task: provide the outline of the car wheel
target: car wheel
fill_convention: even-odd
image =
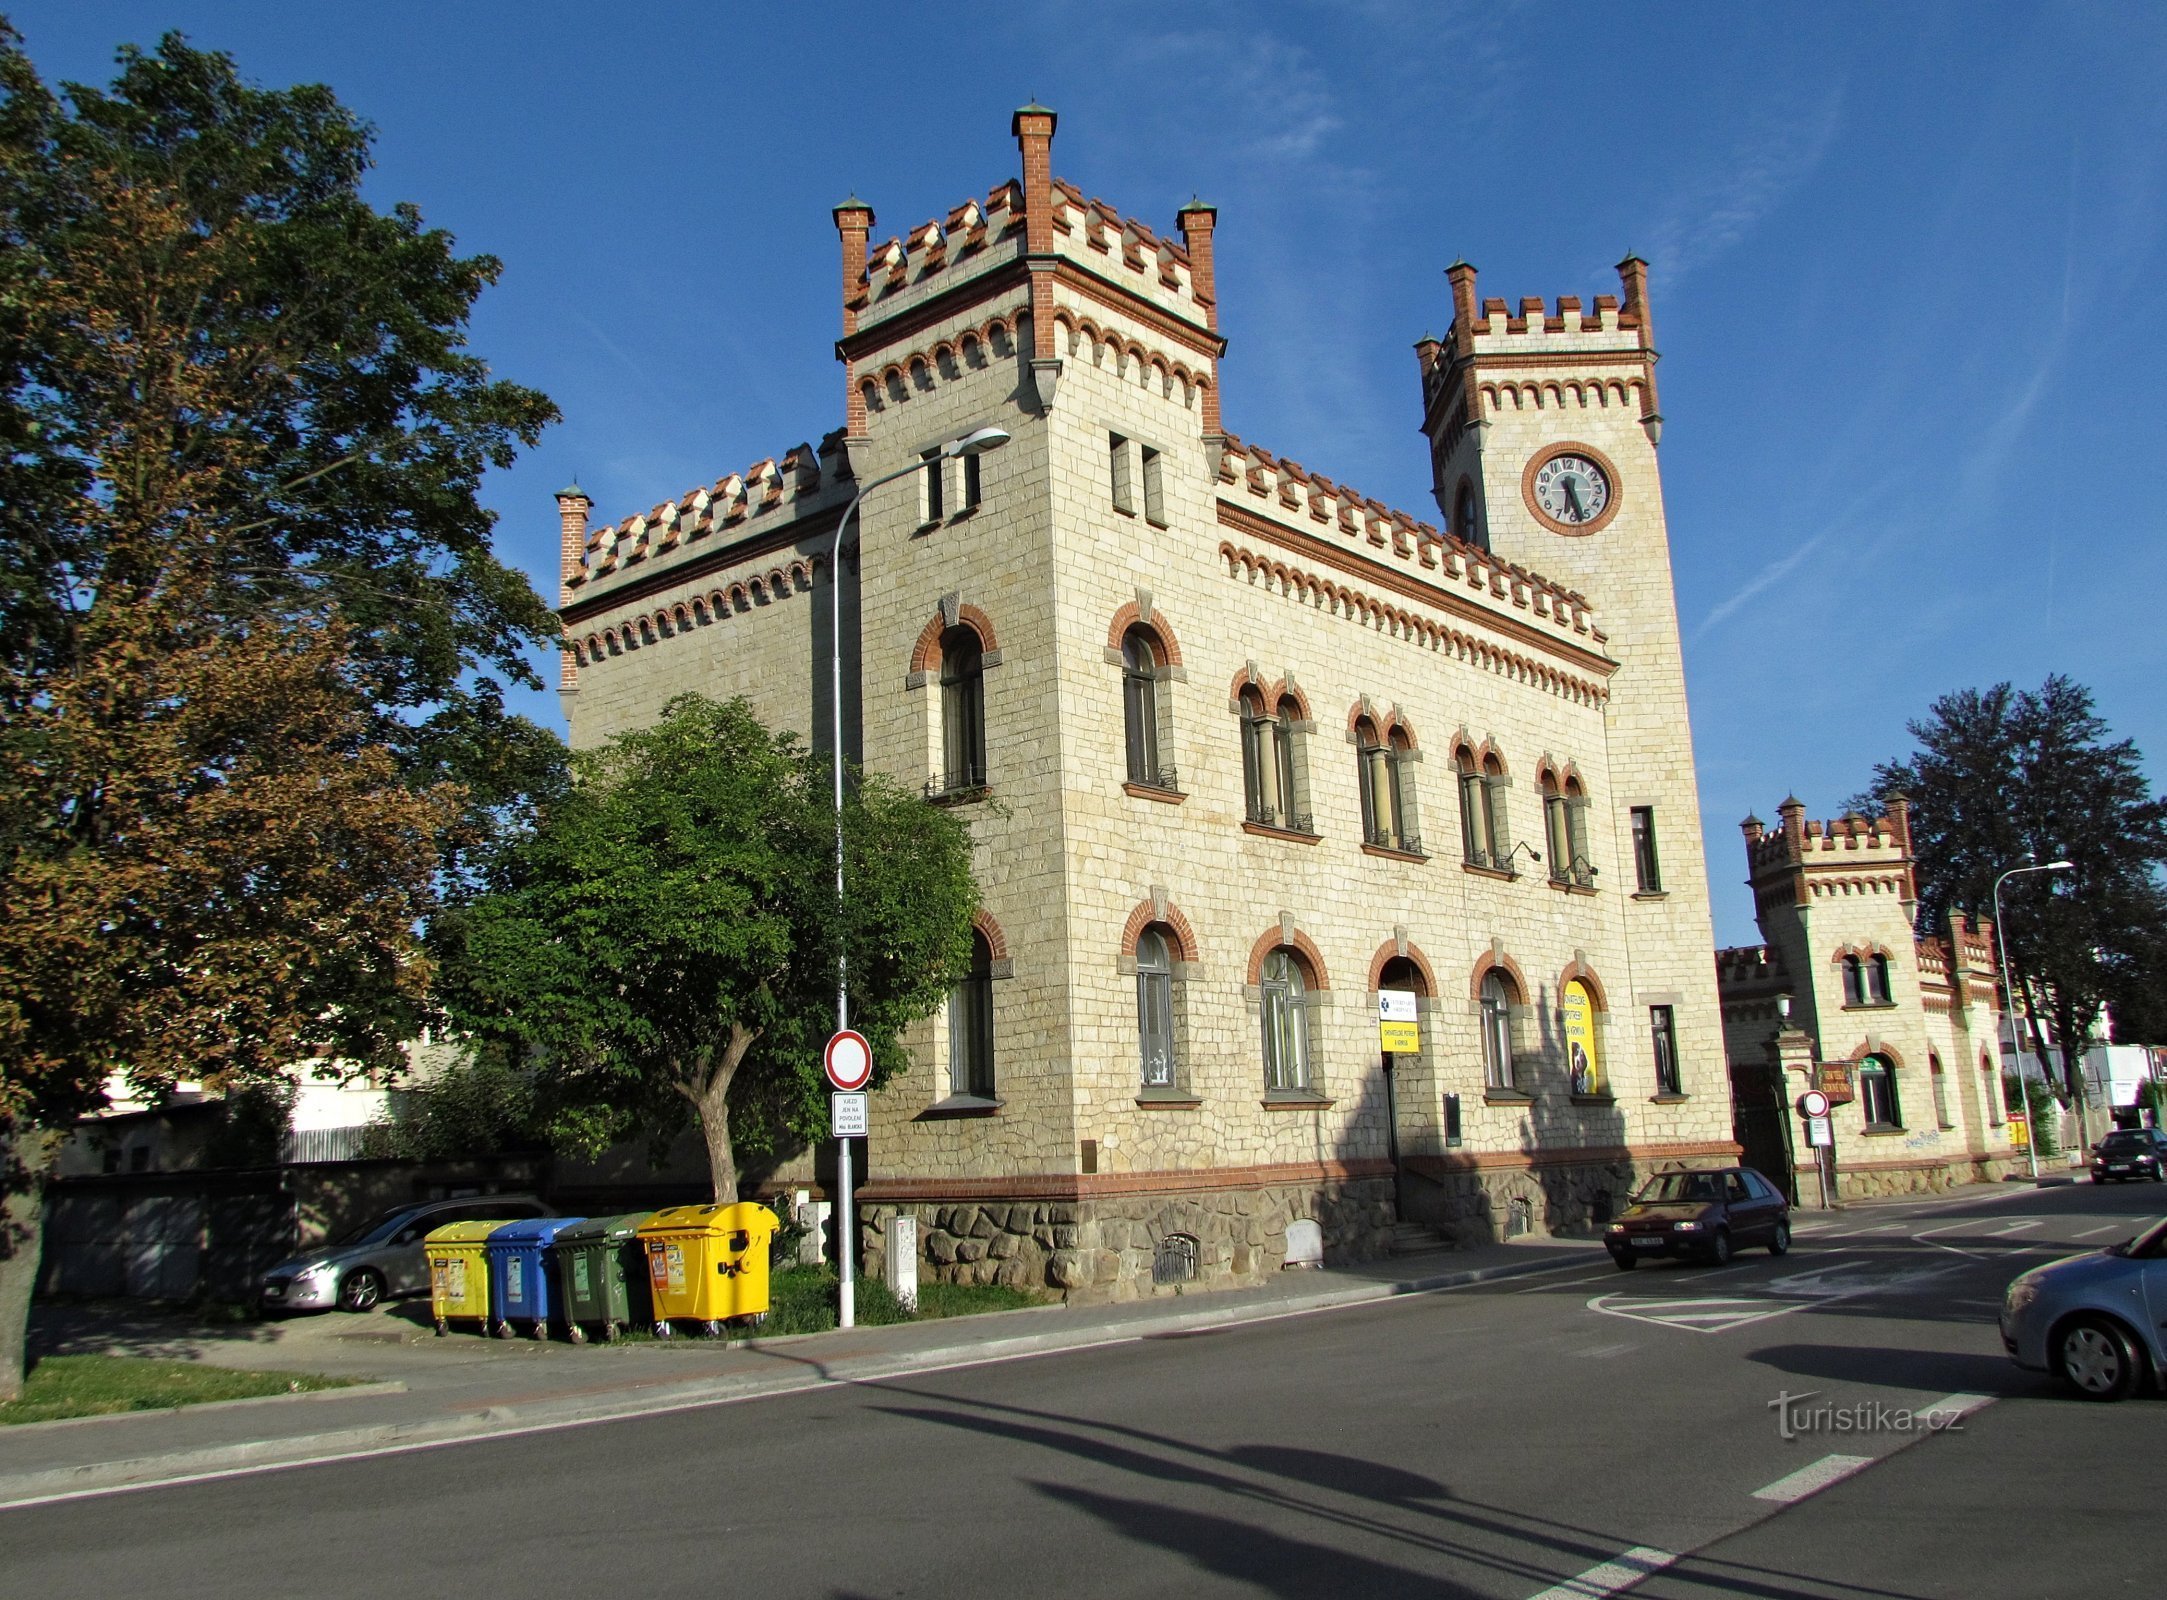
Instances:
[[[370,1311],[383,1302],[386,1286],[383,1277],[373,1269],[363,1268],[348,1275],[341,1283],[337,1302],[342,1310],[358,1313]]]
[[[1779,1220],[1776,1224],[1768,1246],[1771,1255],[1777,1257],[1787,1254],[1791,1243],[1791,1229],[1787,1220]]]
[[[2127,1331],[2106,1318],[2086,1316],[2074,1319],[2058,1331],[2054,1345],[2055,1370],[2080,1398],[2103,1401],[2121,1400],[2134,1390],[2141,1369],[2135,1347]]]
[[[1618,1269],[1622,1271],[1629,1271],[1635,1269],[1638,1263],[1637,1257],[1629,1253],[1619,1252],[1613,1252],[1612,1257]]]
[[[1718,1266],[1727,1265],[1732,1258],[1732,1244],[1730,1235],[1727,1229],[1719,1229],[1715,1235],[1709,1248],[1709,1259],[1712,1264]]]

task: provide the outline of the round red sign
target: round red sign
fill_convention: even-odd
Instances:
[[[842,1092],[854,1092],[864,1088],[872,1075],[872,1057],[868,1041],[854,1030],[845,1029],[833,1034],[824,1051],[824,1065],[827,1078],[835,1089]]]
[[[1829,1097],[1819,1090],[1809,1090],[1799,1096],[1797,1104],[1801,1115],[1808,1118],[1820,1118],[1829,1114],[1831,1103]]]

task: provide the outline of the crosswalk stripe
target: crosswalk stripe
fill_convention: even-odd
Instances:
[[[1530,1600],[1602,1600],[1675,1563],[1680,1558],[1675,1554],[1650,1547],[1636,1547],[1563,1583],[1539,1592]]]
[[[1832,1454],[1755,1492],[1752,1498],[1782,1504],[1795,1503],[1847,1477],[1873,1462],[1874,1457]]]

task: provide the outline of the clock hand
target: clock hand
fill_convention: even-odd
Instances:
[[[1563,486],[1572,521],[1577,522],[1586,521],[1586,514],[1580,503],[1575,480],[1569,477],[1564,479]]]

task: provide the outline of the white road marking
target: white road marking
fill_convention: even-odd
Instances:
[[[1762,1300],[1710,1297],[1705,1299],[1674,1301],[1645,1301],[1598,1296],[1587,1301],[1587,1308],[1598,1313],[1706,1334],[1720,1333],[1806,1309],[1806,1303],[1774,1304]]]
[[[1960,1222],[1948,1224],[1938,1228],[1923,1230],[1910,1236],[1913,1242],[1927,1244],[1933,1247],[1975,1260],[1983,1259],[1978,1253],[1935,1239],[1931,1235],[1960,1229],[1968,1225]]]
[[[1873,1463],[1874,1457],[1839,1454],[1832,1454],[1755,1492],[1753,1498],[1780,1504],[1796,1503]]]
[[[1622,1343],[1589,1347],[1572,1353],[1578,1357],[1594,1359],[1604,1359],[1633,1351],[1639,1347],[1635,1342]]]
[[[2044,1219],[2032,1218],[2012,1221],[1995,1230],[1996,1237],[2009,1235],[2042,1226]]]
[[[1918,1409],[1918,1415],[1935,1419],[1936,1426],[1943,1428],[1994,1403],[1996,1397],[1971,1393],[1955,1393]]]
[[[1680,1558],[1675,1554],[1650,1547],[1635,1547],[1613,1560],[1594,1567],[1563,1583],[1539,1592],[1530,1600],[1604,1600],[1638,1583],[1648,1576],[1667,1568]]]
[[[2078,1232],[2075,1236],[2080,1239],[2086,1239],[2109,1233],[2130,1230],[2131,1225],[2126,1222],[2118,1222]]]

